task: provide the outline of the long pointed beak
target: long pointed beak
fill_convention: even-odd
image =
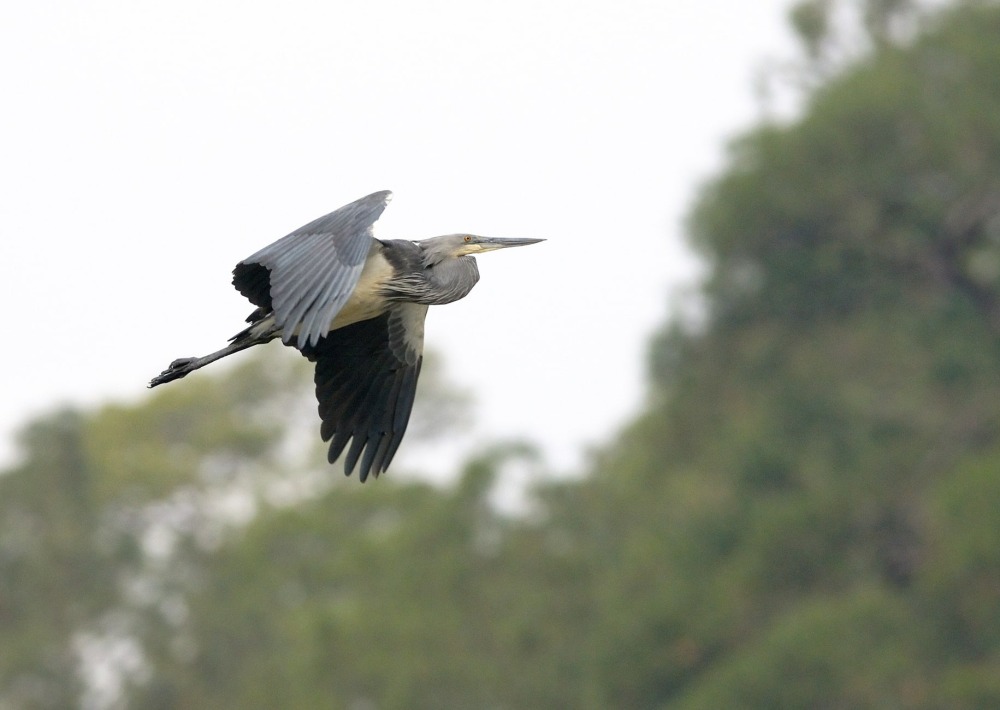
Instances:
[[[530,245],[544,241],[546,239],[530,238],[506,238],[476,237],[475,244],[479,247],[479,251],[484,252],[505,248]]]

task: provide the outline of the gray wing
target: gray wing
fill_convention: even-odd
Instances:
[[[372,471],[376,477],[387,469],[404,435],[413,405],[417,381],[422,363],[424,322],[428,306],[410,303],[395,303],[386,314],[332,331],[316,345],[304,348],[303,355],[316,362],[315,381],[323,441],[331,441],[327,458],[332,464],[352,441],[345,460],[345,474],[350,475],[360,460],[359,476],[363,483]]]
[[[276,323],[282,330],[282,339],[287,345],[298,331],[297,346],[314,345],[327,333],[330,323],[349,298],[357,283],[372,244],[374,224],[380,216],[391,198],[391,191],[382,191],[368,195],[306,225],[241,261],[234,270],[233,285],[255,305],[273,311]]]

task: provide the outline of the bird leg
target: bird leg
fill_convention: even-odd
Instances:
[[[268,342],[278,335],[277,330],[273,327],[261,332],[252,326],[233,337],[228,345],[217,351],[202,357],[191,357],[175,359],[165,370],[150,380],[149,388],[182,378],[188,374],[209,364],[230,355],[256,345]]]

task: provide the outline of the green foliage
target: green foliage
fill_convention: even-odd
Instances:
[[[200,379],[197,387],[168,390],[139,405],[110,405],[95,412],[61,411],[30,424],[20,435],[23,462],[0,476],[0,639],[0,706],[69,708],[82,691],[80,650],[83,639],[107,636],[127,640],[137,611],[133,598],[136,589],[155,580],[147,549],[156,533],[168,540],[181,533],[169,522],[155,520],[154,510],[193,516],[207,514],[207,500],[220,471],[231,477],[241,469],[266,463],[281,438],[287,400],[303,390],[303,371],[263,359],[245,362],[222,379]],[[164,582],[163,598],[168,596],[168,584]]]
[[[234,469],[244,462],[263,460],[280,439],[289,405],[309,392],[304,367],[279,366],[276,356],[269,357],[244,361],[225,379],[193,378],[182,387],[164,388],[147,406],[112,405],[105,407],[89,423],[87,435],[88,455],[102,474],[100,483],[108,489],[99,492],[102,498],[126,497],[132,503],[157,499],[200,474],[209,454],[217,466]]]
[[[921,620],[907,613],[906,606],[897,599],[875,590],[859,590],[835,599],[816,599],[788,609],[779,620],[740,652],[716,664],[690,695],[682,698],[676,707],[684,709],[735,707],[758,707],[803,708],[837,706],[844,707],[909,707],[925,705],[929,687],[913,635]]]
[[[189,593],[189,618],[177,633],[199,639],[193,652],[156,659],[160,674],[140,698],[141,707],[313,707],[323,697],[323,707],[342,707],[370,703],[377,707],[435,708],[535,703],[548,692],[555,707],[566,700],[560,691],[553,694],[552,676],[574,671],[560,668],[551,654],[580,615],[569,587],[563,599],[539,592],[568,584],[565,571],[573,571],[557,558],[546,561],[522,548],[521,534],[508,538],[511,523],[493,511],[487,500],[497,467],[517,450],[470,463],[456,487],[443,492],[418,484],[339,487],[303,506],[265,512],[247,533],[206,560],[212,575]],[[522,575],[511,575],[512,567],[521,567]]]
[[[946,648],[961,650],[963,657],[974,659],[995,654],[1000,650],[1000,551],[996,539],[1000,524],[1000,452],[991,452],[966,462],[955,470],[955,475],[939,482],[934,490],[928,515],[927,573],[920,580],[921,597],[928,617],[936,620]],[[957,660],[942,658],[941,663]]]
[[[74,674],[74,659],[68,641],[75,628],[101,608],[104,599],[111,595],[114,581],[109,551],[94,545],[81,545],[81,540],[91,538],[97,513],[92,494],[94,472],[84,454],[82,415],[73,411],[61,411],[26,428],[20,438],[27,462],[0,478],[0,637],[4,640],[0,657],[0,702],[20,707],[67,707],[82,690]]]

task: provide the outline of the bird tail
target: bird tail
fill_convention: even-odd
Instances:
[[[218,360],[256,345],[268,342],[280,334],[280,330],[270,324],[270,327],[261,327],[261,323],[257,322],[232,337],[228,345],[217,351],[202,357],[179,358],[172,361],[166,370],[150,380],[148,387],[150,388],[185,377],[188,374]]]

